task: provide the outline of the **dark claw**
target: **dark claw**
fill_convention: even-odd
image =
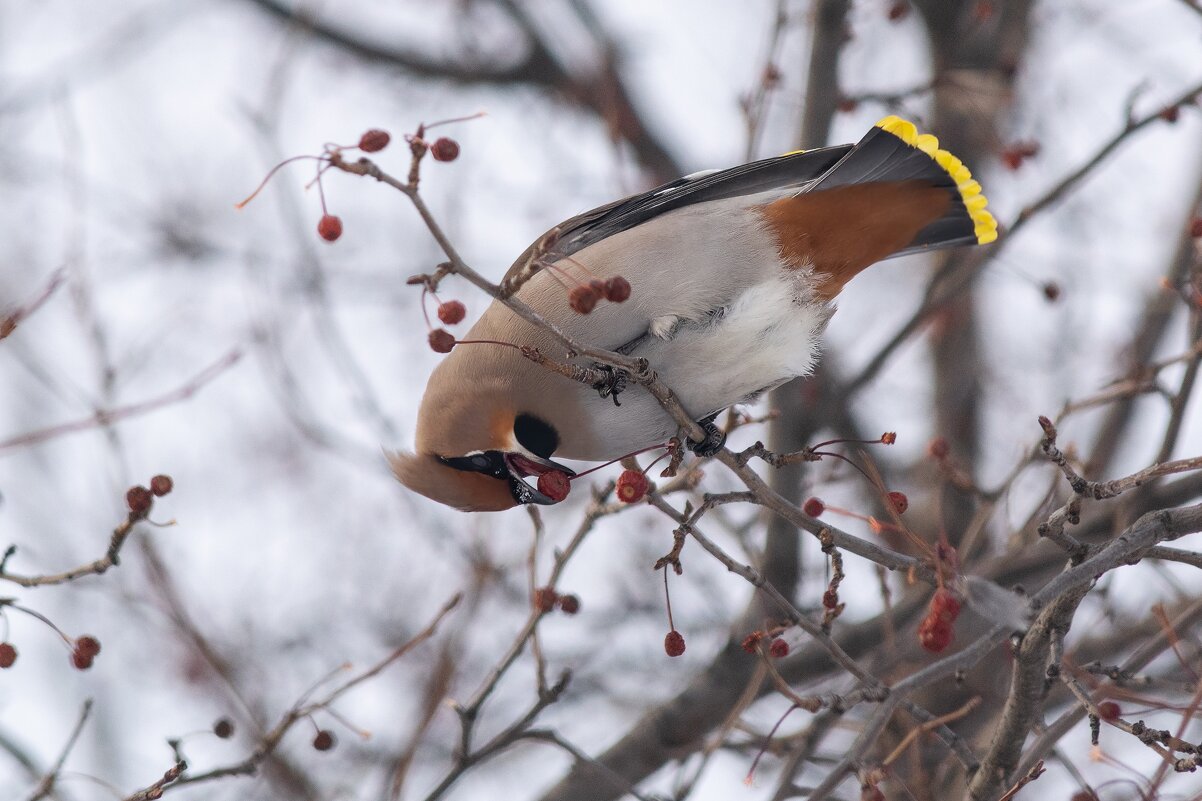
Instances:
[[[624,370],[615,368],[610,365],[595,363],[592,368],[605,373],[605,378],[591,385],[602,398],[612,397],[615,406],[620,406],[619,394],[627,389],[628,375]]]
[[[699,421],[699,425],[705,430],[705,437],[699,442],[691,439],[687,441],[689,449],[699,457],[706,458],[715,455],[724,445],[726,441],[726,433],[714,423],[714,417]]]

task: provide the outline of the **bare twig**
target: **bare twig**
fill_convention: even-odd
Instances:
[[[105,427],[125,419],[151,412],[172,404],[187,400],[202,388],[239,361],[242,354],[240,350],[233,350],[177,388],[149,400],[112,409],[100,410],[85,418],[13,436],[5,440],[0,440],[0,452],[39,443],[67,434],[98,427]]]

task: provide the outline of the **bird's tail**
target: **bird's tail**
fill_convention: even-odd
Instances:
[[[991,243],[997,238],[997,222],[986,209],[987,201],[978,182],[972,178],[970,171],[958,158],[940,147],[936,136],[919,133],[914,124],[892,115],[881,120],[836,164],[805,190],[809,194],[851,185],[919,181],[944,189],[952,201],[941,216],[923,227],[906,246],[888,255],[895,256],[936,248]]]

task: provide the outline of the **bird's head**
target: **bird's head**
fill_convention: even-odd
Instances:
[[[464,511],[502,511],[521,504],[553,505],[564,496],[552,497],[538,489],[537,481],[542,474],[554,471],[573,476],[575,471],[550,459],[559,443],[558,434],[549,423],[534,414],[512,411],[502,405],[484,402],[479,396],[469,399],[455,395],[432,399],[428,394],[419,417],[416,453],[393,453],[388,456],[394,475],[408,488],[431,499]]]
[[[571,476],[575,473],[563,465],[531,454],[497,449],[470,451],[458,456],[416,453],[389,453],[389,462],[397,478],[408,488],[431,499],[464,511],[502,511],[520,504],[551,505],[559,500],[544,493],[525,479],[551,471],[559,471]]]

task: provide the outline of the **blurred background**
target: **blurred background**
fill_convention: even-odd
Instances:
[[[125,542],[116,568],[49,587],[0,580],[2,596],[104,646],[90,671],[73,670],[70,647],[33,615],[5,608],[0,633],[20,654],[0,676],[0,798],[123,798],[155,783],[176,761],[167,740],[179,737],[192,774],[253,762],[256,772],[166,788],[173,797],[285,799],[469,798],[790,798],[814,783],[855,734],[858,709],[814,727],[815,715],[793,713],[746,784],[750,764],[789,701],[750,680],[757,661],[736,645],[766,619],[748,584],[693,547],[672,586],[674,622],[689,640],[682,658],[665,657],[663,579],[650,565],[671,547],[673,523],[650,508],[592,507],[586,491],[542,512],[540,537],[526,512],[466,516],[406,492],[388,475],[382,449],[409,447],[424,382],[440,357],[428,348],[418,289],[404,283],[444,258],[406,199],[384,185],[335,172],[322,179],[326,205],[345,227],[337,243],[321,241],[314,161],[288,164],[244,210],[234,208],[278,161],[385,128],[394,142],[374,159],[397,177],[409,170],[403,134],[445,117],[486,116],[436,129],[462,146],[456,161],[424,164],[422,193],[467,262],[495,281],[530,242],[561,219],[683,174],[795,149],[855,141],[880,117],[896,112],[935,134],[974,170],[1004,231],[992,248],[889,262],[866,272],[843,293],[818,376],[780,389],[747,415],[780,414],[733,432],[735,447],[762,439],[785,451],[832,437],[897,433],[897,445],[870,453],[889,486],[909,494],[913,529],[960,546],[963,563],[1008,585],[1040,586],[1064,555],[1037,543],[1032,527],[1064,498],[1060,475],[1031,460],[1041,414],[1063,417],[1061,440],[1089,478],[1112,478],[1202,449],[1202,415],[1192,389],[1198,362],[1197,239],[1202,178],[1202,10],[1194,0],[895,0],[299,2],[295,0],[141,0],[125,3],[0,0],[0,315],[19,323],[0,343],[0,547],[17,546],[3,569],[24,576],[50,575],[101,558],[127,515],[125,490],[162,472],[176,484]],[[914,647],[913,622],[926,594],[849,556],[836,635],[881,676],[897,680],[933,658]],[[1152,604],[1182,609],[1198,597],[1196,566],[1158,563],[1110,574],[1079,611],[1070,647],[1114,658],[1156,630]],[[801,609],[817,610],[830,573],[815,539],[745,506],[714,512],[709,533],[739,560],[757,564]],[[1079,723],[1035,792],[1071,793],[1088,779],[1104,798],[1126,798],[1159,761],[1103,731],[1109,761],[1090,761],[1088,725]],[[765,473],[782,494],[880,517],[876,496],[854,472],[828,461]],[[965,787],[939,742],[921,741],[880,788],[890,798],[957,798]],[[465,596],[426,643],[294,726],[256,758],[264,737],[312,687],[317,699],[415,637],[457,591]],[[555,586],[580,598],[579,614],[551,613],[493,687],[488,680],[530,620],[530,596],[577,533],[583,534]],[[1007,687],[995,664],[930,708],[984,698],[962,734],[985,745]],[[1198,499],[1200,482],[1182,479],[1099,512],[1093,535],[1105,538],[1144,511]],[[496,751],[460,760],[462,725],[451,703],[468,704],[483,687],[472,747],[501,735]],[[843,690],[830,665],[793,664],[787,678],[810,692]],[[479,314],[486,297],[453,277],[439,291]],[[705,466],[698,492],[735,489],[738,481],[718,465]],[[572,680],[553,703],[538,703],[540,660],[552,685],[566,669]],[[1197,668],[1196,617],[1178,635]],[[873,539],[869,522],[843,515],[834,524]],[[228,740],[206,733],[220,717],[236,724]],[[334,732],[336,748],[314,750],[317,729]],[[1188,777],[1157,792],[1193,794]],[[950,448],[943,460],[927,455],[935,437]],[[87,698],[90,717],[66,749]]]

